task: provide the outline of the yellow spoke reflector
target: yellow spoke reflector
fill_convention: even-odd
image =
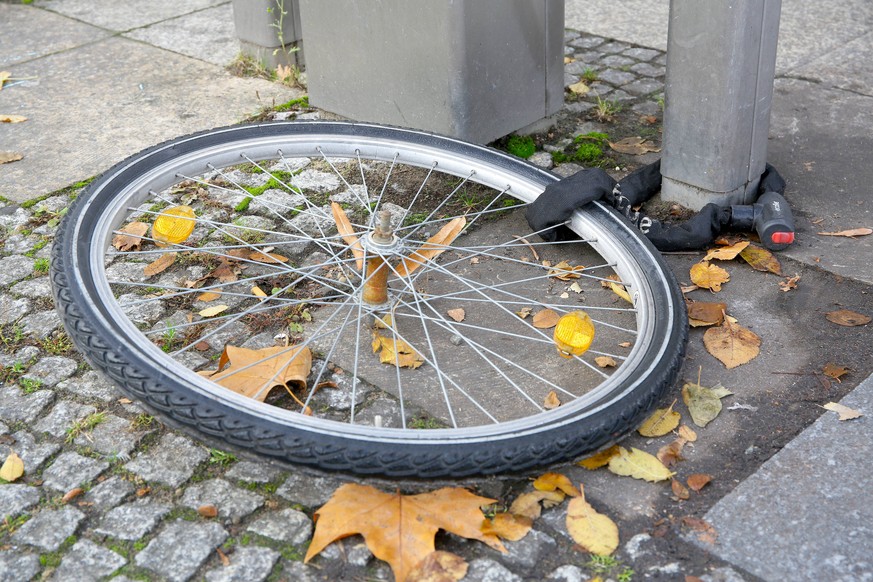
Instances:
[[[560,355],[567,358],[580,355],[589,349],[595,334],[595,329],[590,317],[586,312],[580,310],[568,313],[561,317],[555,327],[553,338]]]
[[[191,235],[195,227],[195,214],[193,209],[189,206],[180,205],[168,208],[161,212],[154,221],[152,228],[152,235],[159,246],[163,246],[182,243]]]

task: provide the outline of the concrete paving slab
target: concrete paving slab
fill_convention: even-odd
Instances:
[[[0,3],[0,67],[5,68],[50,54],[87,44],[108,36],[112,33],[48,11],[36,9],[32,6]],[[63,30],[63,34],[57,34],[57,30]]]
[[[817,235],[818,232],[833,232],[860,227],[873,227],[873,210],[870,206],[869,188],[873,180],[873,169],[869,162],[873,141],[869,131],[873,124],[873,98],[844,91],[827,89],[813,82],[779,78],[775,84],[772,110],[768,159],[788,181],[786,195],[797,215],[798,240],[782,254],[808,264],[868,283],[873,283],[873,236],[853,239]]]
[[[24,160],[0,166],[0,195],[20,202],[100,173],[130,154],[170,138],[209,128],[235,123],[257,112],[261,106],[284,102],[301,95],[300,91],[259,79],[237,78],[210,64],[122,38],[115,37],[74,50],[56,54],[25,63],[15,71],[17,75],[39,77],[0,92],[0,111],[27,115],[29,121],[3,127],[3,148],[24,154]]]
[[[183,3],[176,0],[150,0],[146,2],[135,0],[116,0],[100,3],[99,8],[95,8],[94,2],[90,0],[36,0],[33,5],[100,27],[116,31],[125,31],[141,27],[213,6],[229,3],[229,0],[187,0]]]
[[[873,33],[868,33],[851,41],[840,45],[834,50],[826,53],[802,66],[797,67],[792,70],[792,74],[805,78],[821,80],[826,85],[866,95],[873,95],[873,73],[870,69],[869,63],[873,57]]]
[[[155,46],[221,66],[225,66],[235,58],[239,52],[239,43],[234,29],[232,8],[230,2],[216,6],[131,31],[123,35]]]
[[[710,510],[704,518],[719,532],[716,544],[704,547],[722,558],[766,580],[820,580],[861,582],[873,580],[873,508],[866,485],[873,481],[873,466],[857,459],[868,459],[873,452],[873,377],[869,377],[840,402],[864,413],[864,418],[839,422],[837,413],[827,412]]]
[[[669,9],[669,0],[567,0],[565,8],[565,27],[631,43],[666,50],[667,42],[667,29]]]

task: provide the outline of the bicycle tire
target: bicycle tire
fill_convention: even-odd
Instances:
[[[589,396],[552,411],[482,429],[406,430],[334,423],[308,417],[213,389],[207,382],[142,339],[136,327],[121,315],[105,273],[110,237],[150,193],[180,182],[186,168],[203,166],[205,156],[225,155],[228,159],[242,151],[255,152],[250,159],[263,159],[265,150],[293,148],[293,144],[319,144],[349,152],[372,148],[371,158],[391,162],[391,151],[437,160],[449,175],[454,163],[475,165],[475,182],[490,185],[509,183],[510,194],[528,202],[558,176],[502,152],[429,133],[367,124],[331,122],[284,122],[222,128],[175,139],[148,149],[114,166],[91,184],[72,205],[59,228],[52,252],[51,279],[57,308],[71,338],[90,363],[158,416],[194,436],[273,459],[327,470],[396,477],[437,478],[516,472],[573,458],[609,445],[633,429],[674,384],[683,360],[687,338],[687,317],[679,288],[656,249],[614,211],[597,203],[576,212],[569,226],[578,232],[598,235],[592,244],[601,254],[621,257],[615,271],[626,270],[636,282],[634,308],[645,313],[641,345],[634,345],[629,361]]]

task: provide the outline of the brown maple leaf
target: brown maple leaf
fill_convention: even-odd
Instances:
[[[462,488],[444,488],[428,493],[408,496],[397,493],[386,493],[372,487],[354,484],[345,484],[335,491],[330,500],[316,512],[316,529],[303,563],[307,563],[333,541],[356,534],[362,535],[367,546],[376,557],[389,563],[398,582],[405,581],[411,569],[435,549],[434,536],[441,529],[466,538],[479,540],[502,552],[506,551],[496,535],[483,533],[480,528],[484,517],[479,507],[493,503],[497,500],[479,497]]]

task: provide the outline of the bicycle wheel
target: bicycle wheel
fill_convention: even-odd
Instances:
[[[527,227],[519,210],[558,177],[502,152],[422,132],[355,123],[291,122],[224,128],[173,140],[140,153],[110,169],[75,200],[57,234],[51,265],[56,302],[70,336],[92,364],[165,420],[207,440],[276,459],[333,470],[389,476],[439,477],[519,471],[578,456],[615,441],[634,427],[672,385],[680,367],[687,337],[686,312],[677,286],[654,248],[611,210],[594,203],[569,222],[582,241],[544,244]],[[589,350],[580,355],[559,354],[552,336],[554,319],[581,309],[591,316],[596,334]],[[184,213],[168,223],[185,231],[178,241],[153,224],[178,212]]]

